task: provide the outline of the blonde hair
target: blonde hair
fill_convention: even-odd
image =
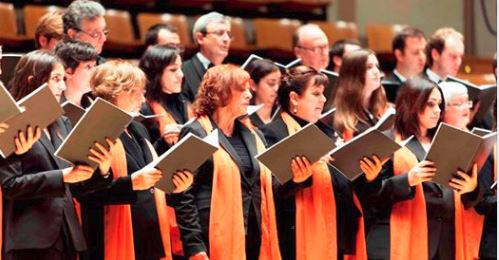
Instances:
[[[92,76],[90,81],[90,85],[92,89],[92,94],[96,97],[100,97],[108,101],[113,102],[117,95],[123,91],[126,91],[135,88],[145,89],[146,79],[144,72],[130,62],[119,59],[110,61],[98,66]]]

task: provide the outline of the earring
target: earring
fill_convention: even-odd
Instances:
[[[295,114],[297,113],[297,109],[298,108],[294,107],[292,112]]]

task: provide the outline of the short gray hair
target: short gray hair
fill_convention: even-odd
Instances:
[[[98,17],[101,17],[105,15],[105,10],[103,6],[99,3],[91,0],[76,0],[69,5],[67,9],[62,18],[63,18],[64,33],[67,34],[68,29],[80,29],[80,24],[82,20],[92,20]]]
[[[206,14],[199,17],[194,24],[193,27],[192,35],[195,43],[197,44],[195,40],[196,38],[196,33],[200,32],[205,34],[208,24],[213,23],[226,23],[230,24],[230,17],[229,17],[217,12],[211,12]]]
[[[468,91],[466,87],[462,84],[457,82],[450,82],[446,81],[438,84],[442,92],[445,105],[447,106],[450,100],[455,96],[464,94],[468,95]]]

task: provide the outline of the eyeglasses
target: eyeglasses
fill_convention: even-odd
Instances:
[[[94,39],[99,39],[105,37],[107,37],[109,33],[109,29],[108,31],[107,29],[101,32],[94,32],[90,33],[82,30],[83,29],[78,28],[74,28],[79,32],[81,32],[93,38]]]
[[[220,38],[221,38],[225,35],[227,35],[231,41],[232,39],[233,41],[233,36],[231,32],[227,30],[215,30],[217,31],[205,32],[204,33],[205,35],[212,34]]]
[[[314,47],[306,47],[298,45],[297,47],[303,49],[317,54],[327,52],[329,52],[329,46],[327,45],[318,46]]]
[[[473,101],[470,100],[470,101],[458,103],[449,103],[448,106],[453,106],[457,107],[462,108],[462,107],[469,108],[473,107]]]

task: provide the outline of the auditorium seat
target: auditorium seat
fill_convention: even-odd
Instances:
[[[110,51],[114,53],[135,53],[140,52],[142,45],[140,41],[135,39],[135,35],[133,30],[131,18],[129,12],[120,10],[108,9],[105,14],[105,18],[109,32],[104,48],[105,50]]]
[[[137,21],[141,40],[144,41],[146,32],[153,24],[163,23],[175,26],[179,35],[180,41],[182,45],[187,48],[193,48],[193,44],[191,38],[187,18],[185,15],[175,14],[166,14],[142,13],[137,14]]]
[[[325,33],[327,35],[330,45],[339,40],[345,39],[358,41],[359,39],[357,25],[353,22],[338,21],[334,22],[316,21],[311,21],[311,23],[317,24]]]
[[[50,6],[34,5],[27,5],[23,7],[24,19],[25,33],[27,37],[34,38],[37,25],[41,17],[43,17],[46,13],[55,12],[64,12],[64,8],[58,6],[48,5]]]
[[[299,20],[281,19],[255,18],[253,21],[253,25],[255,36],[255,44],[257,49],[264,50],[265,54],[268,58],[273,58],[277,61],[283,62],[283,59],[288,60],[293,59],[293,51],[292,36],[301,24]]]
[[[231,49],[246,51],[250,50],[255,46],[252,46],[249,42],[247,38],[246,31],[247,31],[244,20],[240,18],[234,16],[231,20],[231,30],[233,37],[234,37],[232,42],[231,43]]]
[[[370,49],[378,53],[392,53],[392,41],[397,32],[401,31],[404,27],[404,25],[396,24],[387,24],[369,23],[366,27],[366,31],[368,46]]]
[[[34,48],[34,41],[31,39],[23,35],[19,35],[19,31],[17,25],[17,17],[15,12],[14,5],[10,3],[0,3],[0,16],[2,21],[2,25],[0,27],[0,45],[3,45],[3,51],[16,51]]]

